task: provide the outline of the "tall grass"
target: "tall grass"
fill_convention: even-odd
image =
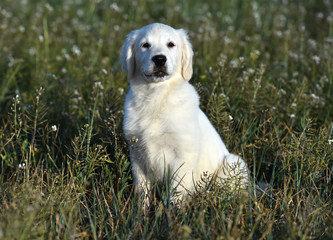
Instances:
[[[333,202],[332,191],[333,155],[333,4],[329,1],[271,1],[259,0],[203,1],[193,0],[184,2],[151,0],[147,1],[50,1],[2,0],[0,9],[0,239],[225,239],[331,239],[333,235]],[[241,155],[249,165],[252,181],[250,193],[246,198],[227,192],[221,187],[204,178],[192,198],[182,205],[172,205],[170,201],[172,193],[167,180],[164,187],[158,187],[150,211],[145,214],[140,198],[133,190],[128,151],[122,132],[123,104],[128,85],[125,75],[121,72],[119,60],[120,48],[128,32],[153,22],[160,22],[188,30],[194,49],[194,75],[191,81],[201,95],[201,105],[231,151]]]

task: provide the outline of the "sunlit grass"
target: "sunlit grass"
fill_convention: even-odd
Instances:
[[[0,215],[0,239],[251,239],[331,239],[333,234],[332,172],[333,168],[333,4],[329,1],[197,1],[176,2],[172,1],[52,1],[2,0],[0,8]],[[128,151],[122,132],[123,104],[128,85],[125,75],[121,72],[119,60],[120,49],[128,32],[153,22],[160,22],[188,30],[194,49],[194,75],[191,81],[201,95],[201,106],[223,138],[230,151],[241,155],[249,165],[252,183],[249,195],[244,197],[226,191],[221,187],[204,179],[190,200],[181,205],[172,205],[170,201],[172,191],[167,183],[157,190],[150,211],[145,214],[139,197],[133,192]]]

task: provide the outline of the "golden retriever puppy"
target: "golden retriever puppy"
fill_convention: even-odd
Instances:
[[[199,95],[189,81],[192,76],[192,63],[193,51],[186,32],[182,29],[176,29],[160,23],[155,23],[133,31],[128,36],[122,48],[121,58],[122,68],[128,77],[130,88],[125,100],[125,113],[123,125],[125,136],[130,148],[130,157],[135,188],[139,193],[147,195],[150,190],[151,182],[162,181],[167,171],[174,176],[173,185],[183,195],[194,190],[194,185],[204,172],[215,175],[221,179],[232,177],[234,186],[247,185],[248,180],[247,165],[240,157],[229,153],[220,137],[206,116],[199,107]]]

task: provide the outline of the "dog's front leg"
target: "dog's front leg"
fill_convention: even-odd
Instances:
[[[136,193],[140,195],[140,198],[143,202],[143,206],[144,204],[145,212],[149,207],[149,200],[151,196],[151,185],[150,181],[140,166],[137,162],[138,161],[133,161],[132,164],[132,169],[134,184],[135,189]]]

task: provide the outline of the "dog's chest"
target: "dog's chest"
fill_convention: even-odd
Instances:
[[[171,113],[175,113],[175,111],[165,107],[156,107],[156,104],[152,104],[155,106],[149,106],[142,104],[133,104],[133,108],[129,108],[126,116],[125,127],[126,128],[125,133],[127,138],[132,139],[136,139],[137,142],[130,144],[132,150],[139,151],[142,158],[141,160],[148,161],[150,166],[160,166],[160,164],[164,162],[170,164],[170,162],[177,158],[177,154],[179,146],[179,134],[182,134],[177,129],[181,123],[181,121],[176,121]]]
[[[184,84],[179,88],[173,89],[173,91],[167,88],[161,88],[156,91],[144,94],[140,94],[136,91],[131,90],[126,98],[125,107],[125,114],[124,125],[125,135],[137,135],[134,137],[140,137],[147,141],[156,136],[156,138],[163,138],[175,134],[186,133],[187,131],[196,120],[198,107],[199,103],[197,94],[192,86],[188,84]]]
[[[173,121],[173,112],[169,110],[165,105],[148,102],[143,102],[138,104],[138,102],[134,100],[125,117],[127,122],[128,123],[124,123],[129,126],[131,134],[136,134],[148,139],[145,139],[145,141],[150,138],[163,135],[166,132],[170,131],[170,126],[178,124]]]
[[[133,137],[147,147],[154,148],[165,148],[177,143],[179,136],[177,135],[184,133],[187,127],[188,123],[186,123],[188,114],[185,106],[167,98],[162,99],[152,98],[155,100],[147,99],[139,99],[129,96],[126,103],[125,109],[125,117],[124,128],[126,137],[132,139]]]

